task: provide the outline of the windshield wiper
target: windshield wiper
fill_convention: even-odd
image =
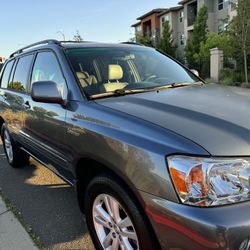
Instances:
[[[204,83],[200,81],[198,82],[192,82],[194,83],[188,82],[179,82],[179,83],[177,82],[169,84],[162,86],[160,87],[165,88],[171,88],[182,87],[194,85],[203,85]]]
[[[145,92],[147,90],[145,89],[134,89],[130,90],[120,89],[116,89],[118,90],[108,92],[100,93],[101,94],[96,94],[89,96],[90,99],[94,99],[106,97],[117,96],[121,96],[129,94],[133,94]],[[150,91],[152,91],[151,89]]]
[[[182,87],[194,85],[201,85],[204,83],[202,82],[197,82],[193,83],[185,82],[179,83],[173,83],[164,85],[156,86],[148,88],[129,89],[118,89],[113,91],[97,94],[92,95],[88,98],[93,99],[94,99],[106,97],[117,96],[121,96],[129,94],[134,94],[139,93],[156,91],[164,89],[168,89],[173,88]]]

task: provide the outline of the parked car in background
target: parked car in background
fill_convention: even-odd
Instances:
[[[47,40],[26,47],[12,54],[5,64],[0,77],[0,123],[2,140],[7,159],[10,165],[15,168],[28,164],[30,155],[76,188],[80,209],[85,214],[88,227],[96,249],[191,249],[249,249],[250,243],[250,108],[250,91],[204,83],[199,77],[171,58],[154,49],[134,44],[107,44],[88,42],[61,42],[54,40]]]

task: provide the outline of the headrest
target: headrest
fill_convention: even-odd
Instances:
[[[86,72],[76,72],[76,74],[79,80],[80,79],[85,79],[89,77],[89,74]]]
[[[109,65],[109,80],[119,80],[123,78],[123,71],[121,66],[119,65],[118,65],[113,64]]]
[[[128,85],[128,83],[114,82],[116,83],[109,83],[103,84],[103,87],[106,92],[114,91],[118,89],[121,89]]]

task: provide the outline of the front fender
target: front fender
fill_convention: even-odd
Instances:
[[[80,103],[74,102],[72,105],[72,111],[68,111],[66,117],[67,130],[66,134],[65,143],[69,143],[69,154],[71,157],[70,162],[76,162],[80,157],[93,159],[108,167],[123,179],[133,188],[173,201],[178,202],[178,200],[169,174],[166,162],[166,156],[171,154],[180,153],[203,155],[210,155],[205,150],[191,141],[171,131],[162,128],[150,123],[129,115],[104,107],[93,102]]]

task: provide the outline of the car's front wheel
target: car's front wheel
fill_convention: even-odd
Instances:
[[[154,249],[158,249],[154,241],[154,237],[143,215],[141,210],[131,196],[126,187],[120,184],[110,175],[100,175],[91,181],[87,189],[85,197],[85,212],[87,224],[94,244],[97,249],[115,249],[119,250],[132,249],[141,249],[145,250]]]
[[[29,162],[29,155],[18,147],[12,138],[5,124],[2,125],[1,136],[2,140],[4,149],[8,163],[13,167],[15,168],[27,165]]]

